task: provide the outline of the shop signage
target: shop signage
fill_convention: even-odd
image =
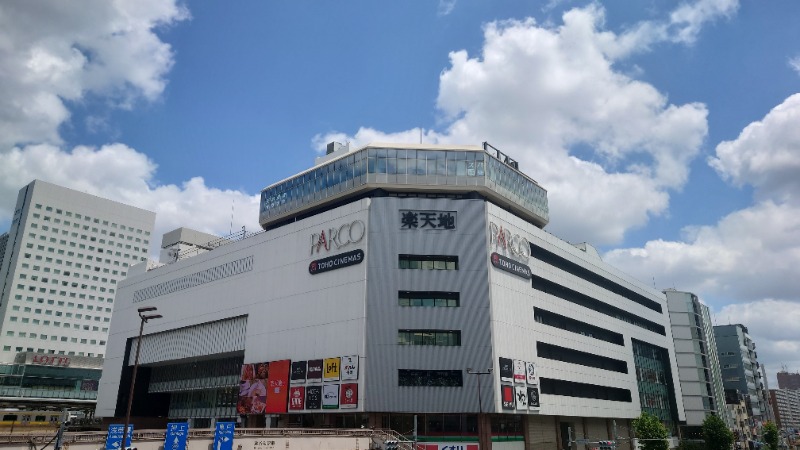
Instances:
[[[291,387],[289,391],[289,411],[303,410],[305,407],[305,386],[297,386],[295,387]]]
[[[308,386],[306,389],[306,399],[305,403],[306,409],[321,409],[322,393],[322,386]]]
[[[491,253],[491,261],[492,265],[502,270],[526,279],[531,279],[532,277],[531,269],[526,265],[513,260],[497,253]]]
[[[340,226],[323,230],[319,233],[312,233],[311,238],[311,256],[315,253],[319,253],[323,250],[327,252],[332,249],[336,250],[342,247],[359,242],[364,238],[366,230],[364,222],[360,220],[356,220],[349,223],[346,223]]]
[[[322,387],[322,409],[339,409],[339,384],[327,384]]]
[[[416,210],[400,210],[400,229],[407,229],[436,230],[456,230],[457,215],[456,211],[417,210]]]
[[[530,244],[528,240],[518,234],[512,233],[509,229],[505,229],[491,221],[489,225],[490,241],[490,245],[495,251],[506,255],[512,258],[520,261],[527,262],[530,256]]]
[[[500,357],[499,360],[499,376],[501,381],[507,382],[511,382],[513,379],[513,359]]]
[[[307,367],[307,378],[309,382],[320,381],[322,380],[323,368],[323,359],[318,359],[316,360],[309,360]]]
[[[504,409],[513,410],[515,407],[515,398],[514,387],[510,385],[501,385],[501,390],[502,408]]]
[[[290,383],[295,384],[301,384],[306,382],[307,365],[307,361],[292,361],[291,367],[290,378]]]
[[[539,391],[538,387],[527,387],[528,401],[528,405],[529,409],[538,409],[540,406],[540,400]]]
[[[53,366],[65,367],[69,367],[70,363],[70,358],[61,356],[57,356],[42,354],[33,354],[31,360],[31,364]]]
[[[352,251],[313,261],[309,265],[309,273],[313,275],[350,266],[360,264],[364,259],[364,252],[360,249]]]
[[[355,383],[346,383],[341,385],[339,398],[340,404],[340,408],[345,409],[352,408],[356,408],[358,404],[358,385]]]
[[[524,386],[515,386],[516,405],[516,409],[521,410],[528,410],[528,397],[526,389]]]

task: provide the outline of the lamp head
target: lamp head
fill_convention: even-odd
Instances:
[[[158,310],[157,309],[157,308],[153,306],[150,306],[146,307],[141,307],[136,310],[140,313],[141,313]]]

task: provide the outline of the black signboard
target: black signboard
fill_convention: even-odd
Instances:
[[[501,385],[501,389],[502,407],[504,409],[515,409],[515,396],[514,387],[510,385]]]
[[[308,386],[306,389],[306,396],[305,405],[306,409],[321,409],[322,403],[322,386]]]
[[[496,253],[491,253],[491,261],[492,265],[500,269],[526,279],[531,279],[532,275],[531,269],[526,265]]]
[[[309,273],[313,275],[362,263],[364,256],[364,252],[360,249],[352,251],[317,260],[311,262],[309,266]]]
[[[499,360],[499,372],[500,380],[509,382],[513,381],[513,363],[512,359],[500,357]]]
[[[527,387],[528,400],[528,404],[529,408],[536,408],[540,407],[539,396],[539,391],[538,387]]]
[[[305,383],[306,377],[307,361],[294,361],[291,363],[290,382],[293,383]]]
[[[323,360],[320,359],[316,360],[309,360],[307,368],[307,379],[310,381],[314,380],[317,381],[321,381],[323,372]]]

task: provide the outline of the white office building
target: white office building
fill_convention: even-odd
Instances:
[[[686,416],[686,423],[683,429],[682,436],[694,439],[702,439],[702,423],[708,415],[717,415],[732,428],[734,423],[725,406],[725,394],[709,308],[700,301],[695,294],[667,288],[666,293],[677,360],[679,377]]]
[[[657,415],[674,431],[685,418],[665,295],[604,263],[592,246],[570,244],[542,230],[548,221],[547,192],[518,168],[515,161],[492,147],[372,144],[360,149],[335,148],[314,167],[270,186],[262,191],[260,217],[263,231],[159,267],[138,265],[119,286],[98,399],[97,416],[124,418],[140,327],[139,308],[154,307],[163,318],[149,321],[144,328],[132,413],[133,419],[160,416],[168,420],[190,419],[194,426],[207,426],[217,419],[237,420],[244,426],[367,426],[391,428],[410,436],[416,419],[418,439],[432,448],[454,443],[487,448],[500,441],[508,448],[551,449],[618,438],[618,448],[630,448],[631,421],[644,410]]]
[[[55,399],[70,399],[93,402],[105,348],[118,282],[126,276],[129,267],[146,259],[155,217],[154,213],[41,181],[35,180],[20,190],[10,229],[0,240],[4,242],[0,267],[0,403],[15,406],[20,402],[48,404]]]

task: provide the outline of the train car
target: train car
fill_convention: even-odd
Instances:
[[[0,430],[11,432],[12,431],[25,431],[34,430],[57,429],[64,418],[64,413],[61,411],[37,411],[15,410],[0,411]],[[72,420],[77,417],[74,412],[69,412],[67,415],[67,420]]]

